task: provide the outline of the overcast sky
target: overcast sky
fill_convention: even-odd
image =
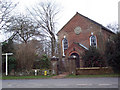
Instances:
[[[81,13],[79,14],[83,14],[83,15],[88,17],[106,26],[106,25],[110,23],[117,22],[118,18],[118,1],[120,0],[54,0],[58,5],[59,8],[60,6],[61,10],[60,15],[59,22],[58,22],[60,26],[59,27],[59,28],[63,26],[66,22],[68,22],[70,18],[72,18],[73,15],[77,12]],[[23,8],[28,7],[34,5],[39,2],[43,1],[45,0],[14,0],[12,1],[16,1],[20,2],[18,6],[21,10],[22,13]],[[54,1],[52,0],[50,0],[52,1]]]
[[[56,3],[57,3],[58,7],[60,7],[61,11],[58,18],[59,18],[57,27],[57,31],[58,31],[76,14],[76,12],[78,12],[83,15],[101,24],[105,26],[110,23],[117,23],[118,21],[118,4],[119,0],[50,0],[53,1]],[[22,12],[20,13],[25,13],[25,8],[28,7],[34,6],[36,4],[42,1],[45,1],[43,0],[10,0],[14,2],[19,2],[18,6],[17,7],[17,11]]]

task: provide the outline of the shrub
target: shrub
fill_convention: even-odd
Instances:
[[[46,56],[48,55],[42,55],[42,57],[38,60],[34,62],[34,67],[32,68],[39,69],[49,69],[50,67],[50,61],[48,57]]]
[[[8,58],[8,61],[9,71],[10,73],[12,69],[16,70],[16,61],[15,57],[11,56]]]
[[[105,66],[104,60],[103,59],[99,51],[97,51],[99,50],[94,47],[90,47],[88,51],[87,49],[82,56],[82,58],[84,61],[85,68],[86,67],[96,67]]]
[[[106,46],[105,54],[107,62],[108,62],[108,65],[113,67],[114,71],[118,73],[119,71],[120,73],[120,33],[117,33],[111,40],[107,41]]]

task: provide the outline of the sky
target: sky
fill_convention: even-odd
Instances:
[[[61,10],[59,14],[60,14],[59,21],[58,23],[60,24],[59,27],[59,28],[61,27],[73,17],[71,16],[74,16],[76,12],[80,12],[79,13],[84,15],[85,16],[90,18],[106,26],[106,25],[110,23],[117,22],[118,18],[118,4],[119,0],[54,0],[58,5],[58,8],[59,6]],[[34,5],[40,2],[41,1],[45,1],[43,0],[13,0],[16,1],[20,2],[18,6],[21,10],[22,13],[22,10],[25,11],[22,9],[20,8],[31,7],[33,5]],[[54,1],[52,0],[50,0],[52,1]]]
[[[118,4],[119,0],[50,0],[54,2],[55,2],[60,9],[60,12],[58,17],[57,30],[58,31],[73,17],[76,13],[77,12],[78,12],[83,15],[105,26],[106,26],[111,23],[117,23],[118,21]],[[46,1],[44,0],[10,0],[14,2],[19,2],[18,6],[16,7],[16,11],[24,14],[26,13],[25,8],[28,7],[28,8],[34,6],[38,3],[42,1]]]

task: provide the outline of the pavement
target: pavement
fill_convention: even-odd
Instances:
[[[20,80],[2,80],[2,88],[118,88],[118,78],[116,77],[107,77],[103,78],[70,78],[54,79],[36,79]]]
[[[67,72],[65,72],[56,76],[53,76],[52,79],[61,79],[67,76],[68,75],[70,74]]]

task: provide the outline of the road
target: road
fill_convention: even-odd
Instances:
[[[58,79],[37,79],[21,80],[2,80],[2,88],[118,88],[118,79],[117,77],[113,78],[111,77],[107,77],[109,78],[74,78]]]

